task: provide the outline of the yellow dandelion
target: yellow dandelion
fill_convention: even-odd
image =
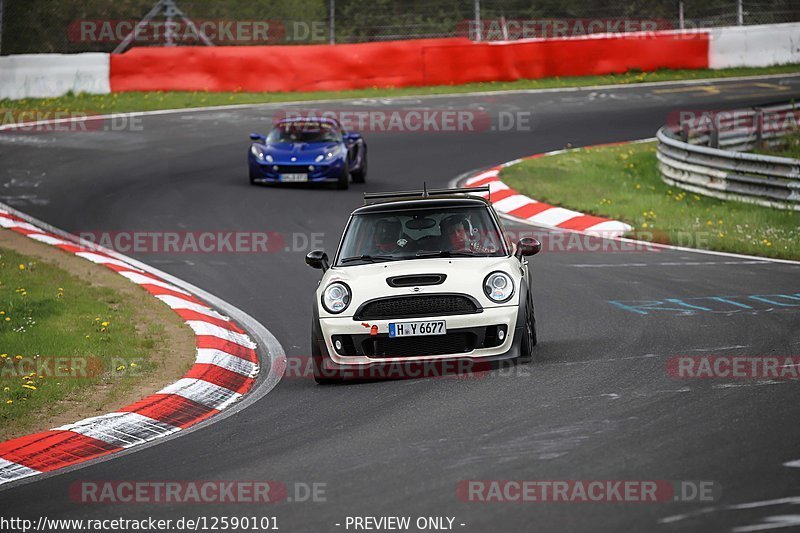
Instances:
[[[101,326],[104,327],[108,327],[110,323],[107,321],[105,321],[101,323]]]
[[[5,320],[7,322],[11,320],[9,317],[6,317]]]
[[[13,404],[13,400],[10,400],[10,399],[6,401],[6,404]]]
[[[125,369],[126,368],[125,365],[121,365],[116,368],[117,371],[121,371]]]
[[[645,221],[642,225],[643,228],[647,228],[648,227],[648,223],[646,222]]]
[[[24,264],[19,264],[19,270],[25,270],[25,268],[26,268]]]
[[[17,360],[21,360],[23,358],[22,355],[16,355],[15,358]]]
[[[36,390],[38,389],[34,386],[29,384],[25,384],[21,387],[31,390]]]

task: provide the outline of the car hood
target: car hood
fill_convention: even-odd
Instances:
[[[519,261],[514,257],[494,257],[490,258],[456,258],[448,259],[438,258],[376,263],[331,268],[324,274],[317,292],[318,303],[326,286],[336,281],[341,281],[350,287],[352,295],[351,303],[343,313],[336,315],[329,314],[320,305],[320,316],[338,317],[347,316],[352,317],[356,310],[365,302],[376,298],[444,293],[455,293],[468,294],[477,300],[481,307],[493,307],[517,305],[518,301],[516,297],[503,304],[497,304],[487,298],[483,291],[483,282],[487,275],[495,271],[503,271],[511,276],[515,284],[515,296],[518,294],[522,272]],[[443,274],[447,277],[442,284],[405,287],[391,287],[386,278],[421,274]]]
[[[337,143],[272,143],[266,145],[266,153],[272,156],[275,163],[313,163],[316,157],[329,152],[341,145]]]

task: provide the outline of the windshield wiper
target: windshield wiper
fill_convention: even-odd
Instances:
[[[395,257],[390,255],[363,255],[359,256],[356,256],[344,258],[339,261],[342,264],[350,262],[359,261],[367,262],[390,261],[395,260]]]
[[[453,251],[441,250],[439,251],[423,252],[419,252],[415,254],[415,258],[442,257],[474,257],[479,255],[472,252],[462,251]]]

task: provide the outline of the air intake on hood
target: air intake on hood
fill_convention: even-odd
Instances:
[[[412,275],[389,277],[387,280],[388,285],[394,287],[408,287],[430,285],[438,285],[443,283],[447,276],[444,274],[423,274],[419,275]]]

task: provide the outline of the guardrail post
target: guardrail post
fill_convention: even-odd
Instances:
[[[709,133],[708,147],[712,148],[719,148],[719,130],[715,120],[714,122],[712,128],[712,129]]]
[[[680,135],[682,142],[688,143],[689,142],[690,134],[690,126],[688,122],[687,123],[683,123],[681,127],[681,135]]]
[[[756,133],[755,146],[759,148],[763,148],[765,143],[764,142],[763,130],[764,120],[764,114],[763,110],[759,108],[755,108],[755,112],[754,117]]]

